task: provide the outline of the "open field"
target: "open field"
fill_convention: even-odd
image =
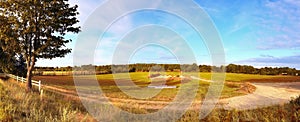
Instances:
[[[247,74],[242,74],[230,73],[226,73],[226,79],[224,79],[228,82],[300,82],[300,76],[291,76],[269,75],[265,75]],[[210,73],[200,73],[200,77],[204,79],[211,79],[212,74]]]
[[[123,92],[120,88],[130,89],[134,92],[134,88],[132,90],[129,82],[132,80],[134,84],[142,88],[146,87],[152,82],[160,82],[148,78],[149,73],[141,72],[131,73],[129,75],[124,73],[112,75],[112,74],[97,75],[96,77],[101,88],[105,94],[106,97],[110,98],[110,101],[118,103],[119,102],[123,102],[127,100],[140,100],[129,96]],[[250,84],[250,86],[245,85],[245,83],[250,82],[263,82],[261,83],[270,82],[283,82],[281,83],[290,82],[294,82],[299,81],[300,77],[292,76],[277,76],[257,75],[241,74],[227,73],[226,76],[226,81],[220,98],[222,99],[245,95],[251,93],[255,91],[255,86],[253,89]],[[45,85],[68,90],[68,93],[72,91],[74,95],[76,95],[74,83],[73,76],[35,76],[34,79],[42,80]],[[145,100],[156,102],[158,101],[165,102],[172,101],[178,92],[178,89],[181,85],[180,78],[176,77],[171,80],[166,79],[166,85],[175,86],[178,88],[174,89],[164,89],[157,95],[153,97]],[[202,101],[206,94],[210,83],[205,81],[191,80],[199,83],[199,87],[197,92],[196,99],[198,101]],[[84,79],[82,84],[84,84],[85,88],[91,90],[95,90],[99,89],[99,86],[91,86],[93,76],[85,75],[80,76],[76,76],[77,79]],[[203,79],[210,80],[211,73],[189,73],[192,75],[199,75],[199,77]],[[181,74],[176,72],[167,72],[166,75],[176,76]],[[114,79],[122,83],[117,86]],[[137,94],[141,91],[136,90]]]
[[[40,99],[40,96],[36,93],[30,94],[26,94],[24,86],[16,83],[16,82],[11,80],[3,82],[1,79],[0,90],[1,94],[0,95],[1,100],[0,103],[1,106],[0,111],[0,120],[3,121],[66,121],[94,121],[79,102],[78,100],[74,99],[58,94],[49,92],[45,92],[43,99]],[[267,107],[249,110],[231,110],[215,109],[206,117],[202,121],[208,122],[213,121],[295,121],[295,122],[300,120],[300,97],[297,98],[289,102],[289,103]],[[192,109],[187,111],[177,122],[192,121],[199,121],[199,111]],[[127,121],[143,121],[143,119],[129,118],[124,115],[120,115],[119,118],[109,118],[116,121],[118,120]],[[131,113],[147,113],[152,112],[138,109],[129,109],[122,107]],[[104,106],[103,110],[109,111]],[[282,86],[276,86],[279,87],[284,87]]]
[[[122,107],[127,107],[121,103],[130,102],[138,105],[138,108],[147,110],[149,107],[145,106],[145,104],[155,106],[154,108],[158,109],[162,108],[167,105],[168,101],[173,101],[178,92],[178,88],[185,84],[185,80],[181,85],[180,78],[177,77],[177,75],[181,75],[177,72],[169,72],[165,75],[171,75],[176,77],[172,79],[166,79],[166,85],[174,86],[178,87],[175,89],[164,89],[155,96],[151,98],[145,99],[140,99],[129,96],[120,89],[121,88],[129,89],[132,92],[138,94],[141,92],[138,90],[132,89],[129,82],[132,80],[134,84],[142,88],[147,87],[151,82],[158,83],[161,81],[152,80],[148,78],[148,73],[140,72],[136,73],[130,73],[129,75],[124,73],[112,75],[113,74],[97,75],[96,77],[101,88],[106,98],[107,96],[109,100],[117,106]],[[227,74],[226,81],[222,93],[220,97],[222,99],[221,106],[222,107],[228,108],[228,106],[223,104],[229,104],[229,105],[237,103],[244,98],[235,98],[232,101],[231,98],[238,96],[244,96],[251,93],[255,91],[255,87],[247,83],[252,81],[259,82],[281,82],[283,83],[288,82],[299,81],[299,77],[291,76],[271,76],[259,75],[239,74],[235,74],[231,73]],[[44,81],[42,82],[48,86],[52,86],[61,89],[66,93],[76,95],[74,83],[72,76],[37,76],[33,79],[38,79]],[[204,81],[192,80],[188,82],[198,82],[200,87],[198,88],[197,93],[195,100],[199,102],[202,101],[206,94],[210,83]],[[92,90],[98,90],[100,86],[91,86],[93,76],[85,75],[81,76],[76,76],[77,79],[84,79],[80,83],[85,89]],[[207,73],[193,74],[190,75],[199,75],[199,77],[204,79],[209,80],[211,76],[211,73]],[[290,96],[289,92],[283,92],[283,94],[287,94],[286,98],[283,102],[285,103],[289,100]],[[117,86],[114,79],[122,83]],[[257,103],[253,107],[259,106],[263,103]],[[95,98],[95,95],[90,95]],[[260,97],[262,95],[256,94]],[[230,106],[229,106],[229,108],[235,108]],[[255,99],[259,99],[261,98],[253,98]],[[273,92],[271,91],[265,91],[268,92]],[[243,107],[242,103],[240,106]],[[68,91],[65,92],[64,89]],[[260,99],[262,101],[265,99]]]
[[[226,73],[226,79],[224,79],[228,82],[300,82],[300,77],[294,76],[279,76],[261,75],[241,74],[230,73]],[[44,84],[50,85],[67,86],[74,86],[73,77],[74,76],[34,76],[35,81],[36,80],[40,80],[45,81]],[[140,72],[139,72],[137,73],[132,73],[130,78],[137,83],[139,83],[139,81],[146,83],[146,82],[150,82],[148,78],[147,79],[148,73]],[[106,80],[107,81],[112,81],[114,76],[111,74],[105,74],[103,75],[97,75],[97,78],[101,84],[100,80],[101,82],[102,80],[104,84]],[[210,74],[212,73],[199,73],[200,78],[210,80],[212,75]],[[92,77],[87,75],[88,76],[81,75],[83,76],[77,76],[77,78],[91,79],[90,78]],[[171,72],[167,74],[176,75],[180,74],[176,72]],[[117,78],[118,77],[124,77],[127,75],[122,74],[118,74]]]
[[[121,87],[125,88],[130,86],[130,80],[134,81],[134,84],[145,89],[152,81],[155,85],[155,82],[159,83],[164,80],[152,80],[148,78],[149,73],[139,72],[137,73],[130,73],[130,77],[126,74],[121,74],[111,75],[113,74],[98,75],[96,76],[99,84],[107,97],[114,98],[121,98],[126,99],[131,98],[124,93],[118,88]],[[43,84],[56,87],[73,91],[75,91],[74,81],[72,76],[36,76],[32,79],[42,80]],[[226,83],[223,90],[221,98],[226,98],[241,95],[245,94],[237,90],[241,87],[239,83],[234,83],[229,84]],[[148,100],[170,101],[176,96],[178,89],[163,89],[158,95],[154,97]],[[166,80],[166,85],[180,87],[181,83],[181,79],[176,77],[180,73],[176,72],[169,72],[165,75],[170,75],[175,76],[175,78]],[[197,100],[201,100],[207,92],[208,87],[210,83],[204,81],[200,81],[199,84],[200,87],[198,89]],[[77,79],[85,79],[83,84],[87,85],[92,84],[92,76],[76,76]],[[117,86],[115,82],[114,83],[114,78],[118,80],[122,85]],[[88,89],[98,89],[100,86],[89,86]],[[201,72],[200,77],[203,75],[208,76],[206,73],[202,74]],[[183,82],[190,82],[186,80],[188,79],[184,79]],[[191,80],[195,82],[198,82],[198,80]]]
[[[111,74],[99,75],[96,76],[99,84],[108,97],[115,98],[121,98],[128,99],[129,97],[120,90],[119,87],[130,87],[128,81],[129,83],[131,79],[134,83],[134,84],[140,87],[146,87],[152,82],[148,77],[149,73],[141,72],[131,73],[129,77],[126,73],[113,75]],[[226,83],[225,83],[221,98],[226,98],[235,96],[244,95],[245,94],[238,91],[242,83],[249,82],[293,82],[300,81],[300,77],[292,76],[277,76],[257,75],[241,74],[228,73],[226,76]],[[75,91],[75,87],[73,79],[73,76],[35,76],[33,79],[42,81],[42,84],[49,86],[53,86],[59,88]],[[177,93],[178,89],[163,89],[161,93],[150,100],[171,101]],[[205,96],[203,95],[207,92],[207,88],[210,83],[203,81],[199,81],[199,86],[197,98],[199,100]],[[93,83],[92,79],[94,76],[85,75],[80,76],[76,76],[77,79],[85,79],[83,84],[88,85]],[[171,80],[167,80],[166,85],[175,86],[179,87],[181,82],[180,83],[180,79],[176,78]],[[198,74],[192,74],[195,75],[199,75],[200,78],[210,80],[211,76],[211,73],[202,73]],[[122,86],[118,87],[114,81],[114,78],[121,82],[122,82]],[[180,74],[177,72],[169,72],[165,75],[171,75],[176,76]],[[100,86],[89,86],[88,89],[98,89]],[[157,81],[152,81],[155,82]]]
[[[267,76],[251,75],[227,74],[226,82],[222,93],[221,102],[213,111],[213,112],[203,119],[203,121],[253,121],[257,120],[262,121],[293,121],[300,120],[300,104],[298,99],[288,104],[289,98],[286,97],[285,101],[278,105],[273,96],[268,95],[275,93],[276,97],[290,92],[296,95],[297,91],[289,91],[292,89],[298,89],[291,80],[297,81],[298,77],[280,76]],[[49,101],[47,102],[41,102],[40,96],[37,94],[28,94],[24,93],[25,89],[23,85],[16,85],[15,81],[3,82],[0,85],[1,91],[6,93],[1,93],[1,100],[6,102],[0,103],[4,106],[1,110],[0,120],[22,120],[35,121],[39,120],[46,121],[66,121],[83,120],[94,121],[84,108],[77,97],[72,76],[35,76],[35,79],[43,81],[45,92],[45,94],[42,101]],[[128,87],[128,81],[131,79],[137,86],[146,88],[151,82],[161,82],[159,81],[152,81],[147,77],[149,73],[131,73],[129,77],[125,74],[118,74],[114,76],[110,74],[104,75],[97,75],[97,80],[105,94],[114,105],[131,113],[142,114],[152,113],[165,106],[168,102],[172,101],[178,90],[179,89],[163,89],[159,94],[152,98],[144,100],[140,100],[132,98],[123,93],[116,85],[113,79],[113,77],[125,83],[118,87]],[[268,107],[255,109],[255,107],[251,108],[251,110],[244,110],[248,107],[243,105],[240,96],[244,100],[252,100],[253,107],[256,99],[245,98],[249,96],[261,96],[262,90],[269,89],[266,95],[271,97],[268,101],[274,101],[274,104],[269,104]],[[191,108],[177,121],[197,121],[199,116],[199,104],[193,103]],[[264,82],[262,83],[254,83],[258,89],[253,93],[247,93],[239,91],[246,81],[247,82],[254,79]],[[205,94],[210,83],[202,81],[198,82],[200,86],[198,90],[196,100],[201,101]],[[91,89],[98,89],[100,86],[89,86],[92,84],[91,80],[93,76],[77,76],[78,79],[84,79],[84,85]],[[173,85],[179,87],[183,87],[180,84],[179,79],[175,77],[174,79],[165,81],[167,85]],[[128,118],[126,116],[120,115],[117,120],[139,121],[142,119]],[[239,104],[241,102],[239,110],[222,110],[223,106],[229,108]],[[22,100],[26,98],[26,100],[20,104],[12,103],[13,99]],[[272,79],[277,81],[281,80],[281,83],[263,83]],[[199,77],[204,78],[210,76],[210,73],[201,73]],[[61,91],[61,93],[52,92],[47,90],[48,88],[52,89],[55,88]],[[105,111],[112,111],[104,106],[103,106],[98,109]],[[32,108],[23,109],[26,106],[30,106],[29,104],[33,103]],[[11,107],[14,106],[21,106],[22,110],[18,107]],[[175,76],[178,74],[169,73]],[[183,81],[183,85],[188,84]],[[57,106],[55,107],[47,108],[50,106]],[[57,110],[62,110],[58,114]],[[14,96],[18,96],[12,98],[9,96]],[[42,105],[42,109],[38,108]],[[283,80],[288,78],[288,81]],[[21,91],[18,87],[21,86]],[[42,113],[51,113],[49,114],[44,114]],[[288,84],[284,82],[290,82]],[[92,100],[92,98],[86,98]]]

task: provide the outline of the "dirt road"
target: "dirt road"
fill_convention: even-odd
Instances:
[[[242,96],[233,97],[231,98],[221,99],[218,104],[217,107],[222,107],[226,109],[236,109],[240,110],[253,109],[260,107],[269,106],[277,104],[282,104],[286,103],[290,101],[292,97],[296,97],[300,95],[300,82],[289,82],[287,83],[254,83],[252,84],[256,87],[256,91],[250,94]],[[160,109],[169,104],[169,102],[161,101],[147,101],[141,100],[127,99],[113,98],[109,98],[109,100],[115,104],[131,103],[140,105],[140,108],[144,108],[146,109],[150,107],[152,109]],[[49,86],[42,86],[47,89],[56,91],[65,95],[79,99],[78,98],[77,93],[74,91],[67,90]],[[86,94],[84,98],[84,99],[91,100],[96,100],[97,96],[98,95]],[[201,104],[201,101],[197,101],[197,104]],[[150,106],[148,105],[151,104]]]
[[[220,100],[220,104],[226,109],[234,109],[241,110],[254,109],[260,107],[269,106],[277,104],[282,104],[286,103],[290,101],[292,97],[294,98],[300,95],[300,82],[292,82],[288,83],[254,83],[252,84],[256,87],[256,91],[254,93],[242,96],[239,96]]]

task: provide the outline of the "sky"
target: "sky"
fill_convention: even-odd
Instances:
[[[300,69],[300,30],[300,0],[253,0],[249,1],[239,0],[230,1],[226,0],[217,0],[213,1],[203,0],[194,0],[194,2],[206,12],[211,19],[219,33],[224,48],[226,64],[235,63],[233,64],[250,65],[257,67],[290,67]],[[103,35],[99,35],[99,41],[95,50],[95,59],[91,64],[102,65],[123,63],[179,63],[181,58],[193,54],[195,58],[183,63],[212,64],[211,55],[205,42],[189,24],[181,18],[172,14],[156,10],[144,10],[134,12],[123,16],[113,22]],[[80,22],[78,25],[84,27],[87,21],[95,10],[103,5],[107,1],[101,0],[69,0],[70,4],[79,6],[78,10],[80,14],[78,18]],[[38,60],[37,66],[51,66],[55,67],[68,66],[73,66],[73,52],[62,58],[58,58],[50,60]],[[74,50],[78,38],[78,34],[67,34],[64,38],[73,39],[72,43],[65,45]],[[151,43],[147,45],[137,45],[141,40],[140,36],[147,37],[147,41]],[[82,29],[91,33],[99,30],[96,29]],[[114,13],[117,8],[113,8],[112,11],[104,12],[109,15]],[[122,56],[119,52],[128,53],[127,57]],[[98,16],[99,21],[105,17]],[[159,3],[148,3],[153,4],[161,5]],[[194,12],[191,8],[190,15]],[[161,45],[173,45],[169,47]],[[185,6],[188,10],[190,6]],[[88,36],[86,42],[89,42]]]

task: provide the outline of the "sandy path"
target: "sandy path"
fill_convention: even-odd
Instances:
[[[277,104],[282,104],[286,103],[290,101],[292,97],[296,97],[300,95],[300,82],[293,82],[289,83],[253,83],[253,85],[257,88],[255,92],[254,93],[243,96],[239,96],[220,100],[220,102],[225,109],[236,109],[241,110],[254,109],[260,107],[269,106]]]

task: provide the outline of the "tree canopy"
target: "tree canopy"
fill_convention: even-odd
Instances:
[[[80,27],[74,27],[74,25],[80,21],[75,17],[79,14],[77,11],[78,5],[72,6],[69,5],[67,0],[9,0],[3,1],[0,1],[0,18],[1,22],[0,33],[0,39],[2,43],[2,48],[4,51],[11,52],[11,51],[23,56],[26,61],[27,67],[27,80],[28,82],[27,87],[30,91],[32,87],[31,83],[32,71],[34,68],[36,61],[41,58],[50,59],[58,57],[63,57],[67,54],[71,52],[71,49],[65,47],[65,43],[73,41],[64,37],[68,32],[78,33],[80,31]]]

